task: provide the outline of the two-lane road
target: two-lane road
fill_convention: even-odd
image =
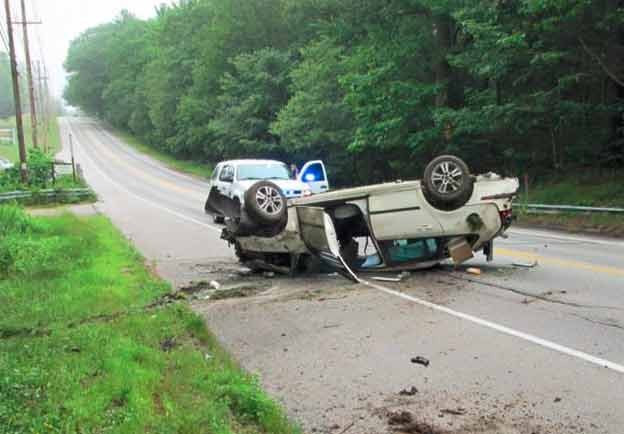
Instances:
[[[624,425],[624,373],[617,370],[624,365],[624,243],[616,240],[598,239],[516,228],[509,239],[497,242],[496,262],[488,264],[476,259],[484,274],[478,277],[448,269],[414,274],[407,282],[387,287],[388,291],[351,284],[339,278],[323,276],[294,279],[275,279],[271,294],[214,303],[204,302],[194,305],[227,348],[248,369],[259,374],[268,390],[283,402],[288,411],[308,432],[365,433],[393,431],[387,423],[389,411],[410,410],[415,418],[446,432],[534,433],[621,433]],[[178,173],[126,146],[95,121],[84,118],[67,118],[60,121],[63,138],[73,133],[77,158],[90,185],[96,190],[101,201],[96,206],[116,223],[163,276],[177,284],[208,278],[212,264],[234,263],[232,252],[219,237],[220,231],[203,212],[207,183]],[[412,364],[409,358],[420,355],[432,361],[429,367]],[[399,390],[414,386],[419,391],[412,395],[398,395]],[[512,263],[528,263],[539,262],[535,268],[520,268]]]

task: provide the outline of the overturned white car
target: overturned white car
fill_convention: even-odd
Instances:
[[[291,200],[287,200],[277,185],[272,184],[279,197],[271,208],[271,218],[256,219],[256,214],[262,211],[265,198],[260,194],[248,199],[259,201],[252,216],[236,212],[228,216],[222,237],[235,247],[238,258],[253,268],[261,268],[292,273],[312,267],[322,262],[339,270],[347,267],[361,271],[371,270],[410,269],[430,267],[448,258],[460,263],[473,257],[473,252],[483,251],[490,261],[493,253],[493,239],[503,233],[512,223],[512,201],[517,193],[519,185],[517,178],[504,178],[492,173],[476,176],[471,175],[467,166],[461,159],[451,156],[440,156],[427,165],[422,181],[401,181],[335,191]],[[262,181],[262,185],[270,185],[270,181]]]

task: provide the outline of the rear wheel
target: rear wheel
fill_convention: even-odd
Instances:
[[[279,224],[283,222],[286,216],[287,206],[286,199],[281,190],[277,185],[269,181],[260,181],[250,187],[245,194],[245,209],[250,218],[256,223],[263,226],[271,226]]]
[[[449,155],[445,155],[436,158],[429,163],[425,170],[422,182],[423,193],[429,203],[436,208],[445,211],[451,211],[459,208],[465,205],[472,195],[474,187],[474,180],[470,173],[468,166],[464,161],[457,157]]]

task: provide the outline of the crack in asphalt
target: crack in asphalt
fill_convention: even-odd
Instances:
[[[602,321],[581,315],[580,314],[572,313],[571,315],[573,316],[589,322],[592,323],[608,327],[615,328],[620,330],[624,330],[624,326],[620,324],[613,322]]]
[[[442,272],[447,276],[457,280],[461,280],[480,285],[505,290],[516,294],[554,304],[559,304],[577,308],[596,309],[609,310],[624,311],[624,308],[615,306],[595,305],[576,303],[550,298],[540,294],[531,293],[523,290],[500,284],[471,278],[462,276],[458,276],[447,272]]]

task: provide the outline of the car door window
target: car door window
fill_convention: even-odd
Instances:
[[[306,168],[305,172],[302,177],[304,182],[321,182],[326,180],[325,173],[323,169],[323,165],[319,163],[314,163]]]
[[[211,177],[211,180],[216,181],[218,178],[221,167],[221,166],[218,165],[214,170]]]
[[[234,175],[234,170],[232,166],[225,166],[221,171],[221,173],[218,179],[222,182],[226,182],[230,183],[233,181]]]

